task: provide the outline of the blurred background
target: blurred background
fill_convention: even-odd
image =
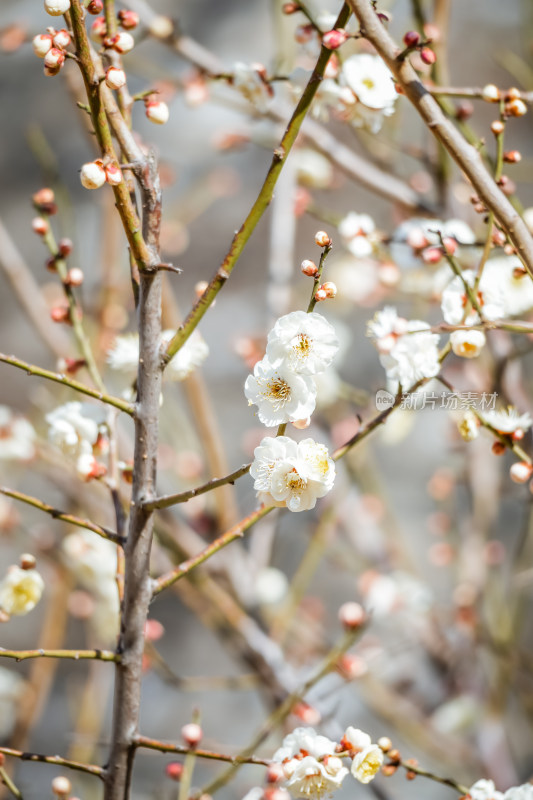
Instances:
[[[141,724],[142,734],[177,742],[181,727],[198,711],[208,747],[233,754],[247,744],[280,697],[300,685],[342,635],[336,612],[342,603],[355,599],[373,611],[370,624],[343,667],[323,679],[257,753],[269,757],[291,726],[310,723],[333,738],[350,725],[393,740],[404,756],[468,786],[480,777],[492,777],[501,789],[528,780],[533,772],[531,649],[531,492],[508,481],[509,458],[492,456],[490,436],[464,443],[447,409],[401,410],[340,464],[335,491],[312,512],[271,514],[194,577],[155,601],[151,615],[163,636],[147,648]],[[270,210],[265,214],[229,282],[199,327],[210,351],[203,367],[182,383],[166,386],[161,414],[161,493],[188,488],[249,461],[265,431],[246,404],[242,386],[275,318],[306,305],[311,285],[298,268],[303,258],[318,258],[313,233],[324,227],[335,240],[327,271],[340,293],[324,310],[339,332],[344,351],[323,386],[318,411],[307,434],[338,447],[375,413],[374,393],[385,385],[385,374],[365,333],[366,322],[385,304],[397,305],[405,316],[436,322],[442,318],[422,263],[406,263],[386,248],[400,222],[423,213],[362,185],[301,137],[283,172]],[[110,392],[126,392],[128,380],[105,367],[106,353],[116,336],[136,329],[125,238],[109,191],[87,192],[79,182],[79,167],[96,156],[82,110],[75,64],[70,62],[56,79],[44,77],[30,40],[51,22],[37,0],[4,0],[0,7],[0,263],[0,350],[49,369],[77,351],[69,328],[44,321],[45,337],[22,310],[13,285],[32,275],[48,309],[62,300],[61,283],[44,267],[48,254],[32,228],[32,195],[44,185],[54,188],[59,211],[52,221],[56,234],[75,243],[68,265],[82,268],[86,279],[78,293],[85,324]],[[132,93],[155,87],[170,106],[170,123],[156,127],[146,119],[140,102],[133,112],[133,129],[158,152],[164,190],[163,255],[184,273],[167,275],[165,327],[174,328],[194,300],[196,283],[211,278],[256,197],[283,126],[258,112],[224,81],[205,81],[177,48],[156,40],[141,24],[134,51],[123,58]],[[113,603],[103,592],[98,571],[115,556],[90,538],[65,540],[76,529],[0,496],[0,561],[3,571],[25,551],[36,554],[46,585],[45,598],[33,613],[1,625],[1,647],[114,647]],[[0,734],[2,744],[101,764],[106,760],[112,704],[111,665],[42,661],[18,663],[0,663]],[[429,23],[445,23],[439,51],[443,82],[454,87],[495,85],[533,90],[533,8],[528,0],[427,1],[379,3],[391,13],[390,31],[398,40],[415,25],[417,9]],[[313,61],[293,36],[300,19],[282,15],[280,1],[153,2],[152,10],[173,20],[179,33],[197,42],[224,73],[236,62],[264,62],[270,75],[288,75],[302,85]],[[35,430],[35,458],[15,461],[0,455],[1,483],[112,527],[113,509],[104,485],[81,482],[47,440],[46,413],[74,398],[72,393],[1,364],[0,403],[29,418]],[[462,218],[483,241],[484,220],[473,210],[468,185],[448,162],[444,191],[438,192],[435,146],[403,97],[377,136],[332,119],[326,126],[335,137],[386,175],[395,175],[436,218]],[[250,477],[160,516],[154,574],[193,552],[257,507]],[[481,363],[451,359],[444,374],[461,390],[498,392],[500,404],[531,411],[530,341],[497,331]],[[510,123],[505,148],[521,150],[523,161],[507,170],[522,208],[533,206],[531,116]],[[338,796],[446,798],[452,789],[398,775],[363,786],[346,784]],[[344,247],[335,225],[350,212],[370,214],[385,242],[371,258],[357,259]],[[134,798],[175,798],[177,789],[164,775],[168,756],[142,751],[136,763]],[[19,763],[14,776],[26,798],[48,796],[55,767]],[[217,797],[237,799],[264,780],[261,767],[243,767]],[[493,107],[476,100],[469,123],[493,155]],[[74,773],[74,792],[85,800],[102,795],[97,779]],[[119,458],[126,464],[133,454],[131,421],[119,421]],[[224,768],[214,762],[196,763],[193,786],[207,785]],[[274,103],[282,120],[292,99],[287,82],[278,81]],[[313,10],[337,12],[341,4],[325,1]]]

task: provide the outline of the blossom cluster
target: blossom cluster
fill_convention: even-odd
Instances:
[[[338,350],[339,344],[333,327],[323,316],[315,312],[294,311],[278,319],[268,336],[266,354],[263,359],[255,364],[253,374],[248,376],[244,390],[250,405],[257,405],[259,420],[268,427],[284,425],[290,421],[298,427],[306,427],[315,408],[317,391],[314,379],[329,367]],[[335,476],[335,467],[326,447],[309,438],[299,443],[286,436],[264,438],[255,452],[250,474],[254,479],[254,487],[263,502],[286,507],[293,511],[302,511],[314,508],[316,501],[332,489]]]
[[[360,783],[366,784],[373,780],[383,763],[383,752],[379,745],[372,743],[371,738],[367,733],[349,726],[338,744],[323,735],[317,734],[313,728],[298,727],[285,737],[281,746],[273,755],[273,765],[279,764],[281,768],[279,775],[281,782],[294,798],[319,798],[329,795],[340,787],[349,772]],[[247,797],[263,797],[262,792],[255,789]],[[344,765],[344,758],[351,759],[350,769]]]
[[[467,797],[469,797],[473,800],[533,800],[533,784],[529,783],[509,788],[506,792],[496,790],[493,780],[481,779],[470,787]]]

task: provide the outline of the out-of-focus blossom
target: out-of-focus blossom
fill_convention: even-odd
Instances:
[[[482,413],[484,421],[501,434],[516,434],[517,432],[524,433],[530,428],[533,423],[532,419],[529,413],[520,414],[514,407],[510,406],[505,410],[490,410]]]
[[[17,673],[0,666],[0,739],[4,740],[10,735],[15,724],[17,716],[18,704],[24,690],[24,681]]]
[[[164,373],[164,378],[169,381],[179,381],[183,380],[204,362],[210,352],[208,346],[197,330],[193,333],[168,364]],[[107,361],[111,368],[118,371],[122,371],[133,377],[137,372],[139,356],[139,343],[138,334],[132,333],[118,336],[107,354]],[[166,330],[161,333],[161,344],[167,346],[176,331]]]
[[[486,338],[483,331],[475,330],[461,330],[453,331],[450,336],[450,341],[452,349],[455,355],[465,358],[473,358],[478,357],[486,342]]]
[[[92,447],[96,443],[98,435],[98,425],[94,420],[83,414],[83,405],[78,402],[70,402],[55,409],[46,415],[46,420],[49,426],[48,436],[50,441],[67,455],[78,457],[83,454],[92,454]]]
[[[24,615],[30,612],[38,604],[44,590],[44,582],[37,569],[23,569],[15,565],[9,568],[6,575],[0,584],[0,607],[7,615]]]
[[[292,156],[298,182],[303,185],[312,188],[322,189],[331,186],[334,174],[330,160],[317,151],[309,148],[300,148],[295,151]]]
[[[354,212],[350,212],[339,224],[338,229],[344,244],[351,254],[358,258],[362,258],[372,255],[373,247],[372,235],[375,231],[375,224],[372,218],[367,214],[358,214]]]
[[[232,70],[234,87],[253,105],[261,112],[266,112],[273,94],[271,87],[266,81],[264,75],[264,69],[262,65],[246,64],[242,62],[236,62]]]
[[[476,273],[472,270],[465,270],[461,275],[453,277],[442,293],[441,308],[445,321],[452,325],[460,325],[464,320],[468,324],[476,324],[480,322],[479,314],[474,310],[469,312],[465,315],[469,299],[466,291],[465,284],[473,289],[476,279]],[[476,299],[486,320],[496,320],[505,316],[505,308],[501,288],[495,281],[486,278],[484,273],[478,286]]]
[[[35,456],[35,432],[30,422],[23,417],[15,415],[9,407],[0,405],[0,460],[8,460],[29,461]]]
[[[503,800],[504,796],[502,792],[496,790],[493,780],[481,779],[471,786],[468,793],[472,800]]]

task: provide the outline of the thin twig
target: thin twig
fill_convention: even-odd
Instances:
[[[45,503],[39,499],[15,490],[10,489],[6,487],[0,487],[0,493],[8,497],[18,500],[34,507],[50,515],[54,518],[88,530],[92,531],[100,536],[118,544],[123,544],[125,538],[102,526],[100,526],[90,521],[59,510],[52,506]]]
[[[6,771],[4,767],[0,766],[0,781],[4,784],[14,797],[18,798],[18,800],[23,800],[23,795],[13,781]]]
[[[180,503],[187,502],[188,500],[227,484],[233,484],[239,478],[249,472],[252,463],[249,463],[241,467],[232,473],[221,478],[217,479],[213,479],[202,485],[195,488],[171,495],[166,495],[144,504],[145,510],[152,511],[168,507]]]
[[[24,650],[8,650],[0,647],[0,658],[10,658],[16,660],[17,662],[37,658],[49,658],[73,660],[88,660],[111,661],[115,662],[120,660],[120,656],[112,651],[101,650],[97,649],[89,650],[48,650],[44,649]]]
[[[0,753],[26,761],[41,762],[63,767],[70,769],[87,773],[103,779],[105,774],[105,770],[99,766],[86,764],[66,759],[56,755],[55,756],[45,755],[13,749],[6,747],[0,747]]]
[[[131,416],[134,416],[134,409],[132,405],[126,401],[93,389],[60,373],[56,373],[25,362],[15,357],[0,353],[0,361],[9,364],[25,371],[28,375],[41,377],[54,382],[67,386],[73,390],[115,407]]]
[[[170,752],[180,754],[190,754],[192,751],[196,757],[220,761],[228,762],[232,764],[254,764],[264,766],[269,766],[272,761],[254,756],[242,757],[238,755],[233,756],[213,751],[198,749],[191,750],[191,748],[185,746],[161,741],[142,736],[138,736],[135,741],[136,747],[142,747],[163,752]]]

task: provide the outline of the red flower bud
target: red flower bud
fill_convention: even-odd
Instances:
[[[419,44],[420,40],[420,34],[416,31],[408,31],[403,38],[404,44],[408,47],[414,47]]]
[[[331,30],[323,34],[322,38],[322,42],[325,47],[331,50],[335,50],[345,43],[348,38],[348,35],[345,30],[341,29],[337,29],[335,30]]]
[[[435,52],[428,47],[423,47],[420,52],[421,59],[424,63],[428,65],[432,65],[436,62],[437,58]]]

